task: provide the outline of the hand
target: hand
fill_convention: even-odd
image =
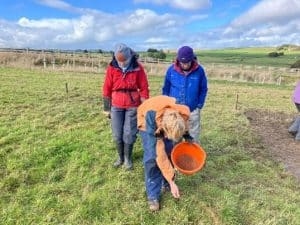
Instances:
[[[111,119],[111,116],[109,111],[103,111],[103,114],[109,119]]]
[[[164,138],[164,134],[163,130],[159,130],[159,132],[155,133],[155,137],[159,139]]]
[[[168,184],[170,184],[171,194],[172,192],[173,197],[178,199],[179,198],[180,198],[179,188],[178,187],[174,181],[172,181]]]
[[[191,144],[195,141],[194,140],[192,136],[187,132],[183,135],[183,137],[185,140],[186,141]]]
[[[111,109],[111,98],[107,97],[103,97],[103,110],[109,112]]]

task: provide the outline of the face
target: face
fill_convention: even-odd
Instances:
[[[128,66],[130,59],[129,59],[125,61],[117,61],[120,68],[126,68]]]
[[[191,60],[190,62],[185,63],[181,62],[179,62],[180,66],[182,69],[183,70],[188,71],[190,68],[192,64]]]

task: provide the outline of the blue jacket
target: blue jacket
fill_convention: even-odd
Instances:
[[[204,105],[208,89],[207,86],[207,80],[205,72],[202,66],[198,64],[196,60],[194,60],[191,69],[189,73],[185,75],[179,66],[179,62],[177,61],[169,67],[167,71],[162,89],[162,94],[176,98],[176,103],[186,105],[188,106],[191,112],[197,108],[201,109]]]

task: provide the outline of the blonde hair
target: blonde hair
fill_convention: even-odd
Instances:
[[[164,131],[168,139],[170,139],[177,142],[178,141],[181,139],[186,130],[185,122],[183,118],[177,111],[169,109],[165,111],[162,118],[162,122],[161,124]]]

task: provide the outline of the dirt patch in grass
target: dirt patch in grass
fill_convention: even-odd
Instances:
[[[296,116],[297,115],[290,115],[278,112],[274,112],[262,110],[252,109],[244,112],[248,119],[255,134],[257,134],[261,139],[264,150],[265,148],[268,152],[268,155],[272,157],[273,159],[282,163],[287,171],[296,177],[300,182],[300,142],[294,141],[294,136],[288,133],[288,128],[291,124]]]

